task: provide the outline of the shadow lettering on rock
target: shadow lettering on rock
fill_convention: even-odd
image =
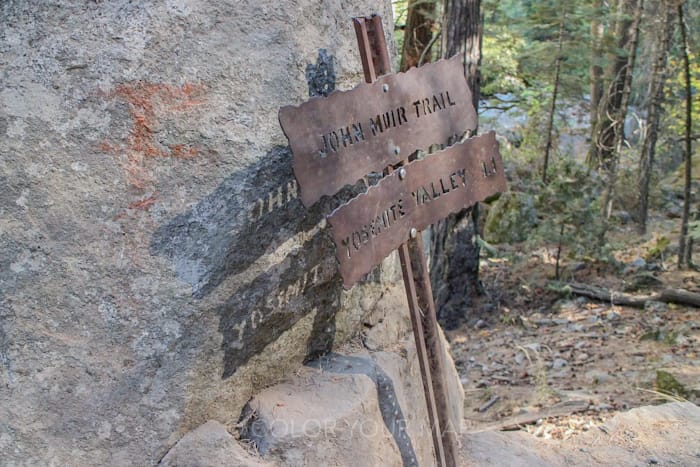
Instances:
[[[331,351],[335,333],[335,316],[340,306],[341,280],[337,270],[334,246],[328,228],[317,228],[325,216],[366,189],[363,179],[332,197],[326,197],[307,210],[298,198],[298,188],[292,169],[292,155],[288,146],[274,146],[252,167],[232,174],[189,211],[179,215],[158,229],[152,237],[150,247],[153,254],[168,258],[173,264],[177,277],[191,285],[194,298],[201,298],[211,293],[229,277],[245,271],[262,256],[275,252],[286,241],[303,232],[309,235],[299,235],[302,246],[293,245],[285,258],[246,284],[239,284],[237,291],[214,310],[220,317],[219,331],[223,334],[224,366],[222,378],[227,378],[234,374],[237,368],[277,339],[300,319],[312,311],[316,312],[311,334],[306,344],[306,360]],[[324,96],[336,89],[332,55],[321,48],[316,65],[307,65],[306,75],[310,96]]]
[[[219,331],[223,334],[224,368],[222,377],[227,378],[234,374],[237,368],[277,339],[300,319],[312,311],[316,311],[313,331],[307,343],[307,355],[321,354],[331,350],[335,333],[335,315],[340,307],[341,281],[332,251],[332,241],[327,231],[322,231],[305,243],[299,251],[286,257],[284,261],[258,277],[241,292],[235,294],[216,310],[220,318]]]
[[[301,231],[309,230],[322,219],[321,204],[308,211],[301,204],[291,165],[291,153],[288,147],[276,146],[269,150],[255,167],[232,174],[213,191],[189,211],[178,216],[155,232],[151,242],[151,251],[155,254],[167,257],[173,262],[177,276],[192,286],[194,297],[199,298],[205,296],[223,282],[228,276],[245,271],[249,266],[266,253],[274,251],[275,247]]]
[[[300,232],[309,230],[335,207],[355,194],[358,190],[346,190],[334,200],[326,198],[306,211],[298,196],[298,187],[292,169],[292,155],[288,146],[274,146],[253,167],[232,174],[188,212],[179,215],[155,232],[150,245],[152,253],[169,258],[173,262],[178,278],[190,284],[197,299],[205,296],[223,282],[228,276],[242,272],[263,255],[275,250],[276,246]],[[310,96],[328,96],[335,88],[334,58],[324,49],[319,49],[317,64],[307,64],[306,75]]]

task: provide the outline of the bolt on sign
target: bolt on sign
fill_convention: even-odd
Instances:
[[[416,150],[425,149],[430,145],[445,143],[451,136],[460,136],[476,127],[476,113],[472,104],[472,95],[464,78],[461,57],[453,57],[396,74],[387,75],[370,84],[364,83],[347,92],[336,92],[325,98],[316,97],[298,106],[289,106],[279,109],[279,120],[293,152],[293,167],[300,189],[300,198],[307,208],[325,195],[333,195],[346,185],[354,183],[369,173],[378,172],[405,159]]]
[[[349,288],[384,258],[408,239],[412,229],[422,230],[452,213],[473,205],[507,189],[503,166],[494,132],[489,132],[410,163],[393,172],[367,191],[335,210],[328,218],[332,227],[337,256],[345,288]]]

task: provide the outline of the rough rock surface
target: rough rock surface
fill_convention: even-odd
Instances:
[[[309,363],[287,382],[268,388],[255,395],[243,412],[239,425],[241,438],[253,444],[265,460],[281,465],[398,465],[413,466],[434,464],[433,449],[419,367],[408,312],[395,316],[390,310],[408,308],[404,293],[388,292],[378,307],[364,319],[363,349],[356,343],[351,343],[334,352]],[[449,358],[445,376],[451,395],[453,420],[462,420],[464,393],[453,363]]]
[[[467,433],[462,436],[462,460],[465,465],[484,466],[516,466],[605,465],[628,466],[651,465],[699,465],[700,459],[700,408],[694,404],[687,402],[641,407],[617,415],[608,422],[594,431],[579,435],[565,441],[541,440],[523,432],[493,432]]]
[[[216,421],[210,420],[186,435],[173,447],[161,461],[160,465],[164,467],[220,467],[225,466],[248,467],[263,467],[273,465],[263,461],[260,457],[246,450],[227,430],[225,426]]]
[[[0,206],[0,450],[3,465],[147,465],[156,463],[184,434],[209,420],[217,419],[231,429],[248,399],[261,388],[282,380],[305,360],[335,347],[356,334],[361,321],[396,279],[393,263],[347,294],[341,291],[323,215],[349,193],[324,201],[307,212],[298,200],[286,142],[277,120],[278,108],[363,81],[350,17],[377,12],[391,19],[390,3],[369,1],[176,0],[159,2],[57,0],[53,1],[0,2]]]

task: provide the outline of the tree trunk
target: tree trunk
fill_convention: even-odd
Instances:
[[[633,28],[634,0],[618,0],[617,9],[618,18],[615,26],[614,36],[616,40],[615,52],[611,54],[605,80],[608,84],[607,93],[601,98],[597,114],[596,123],[593,133],[591,151],[589,155],[589,163],[597,169],[603,169],[610,170],[615,154],[615,143],[618,131],[623,131],[625,125],[619,125],[624,88],[628,67],[630,44],[633,40],[633,31],[637,28]]]
[[[404,32],[404,40],[401,59],[401,65],[400,70],[403,71],[421,64],[421,57],[426,61],[430,61],[430,55],[429,50],[432,46],[433,33],[432,31],[436,4],[432,1],[420,0],[408,0],[406,26]]]
[[[666,2],[661,2],[661,8],[664,13],[661,22],[660,28],[655,28],[658,34],[651,78],[649,86],[649,102],[647,124],[647,131],[642,146],[639,169],[639,185],[638,228],[640,234],[646,233],[648,210],[649,187],[654,161],[660,119],[662,108],[661,108],[667,71],[667,59],[670,48],[671,38],[673,34],[673,23],[674,7]]]
[[[618,162],[624,141],[624,123],[630,98],[632,79],[636,55],[636,51],[639,34],[639,26],[643,10],[644,0],[637,0],[632,23],[630,27],[629,42],[627,52],[627,59],[625,65],[620,68],[620,72],[624,77],[619,92],[619,105],[617,105],[617,112],[611,122],[611,133],[614,137],[612,146],[613,150],[604,160],[607,171],[607,184],[603,204],[603,225],[598,241],[599,246],[604,245],[604,239],[608,229],[614,199]]]
[[[548,123],[547,132],[547,137],[544,156],[542,180],[543,184],[547,184],[547,175],[550,153],[552,146],[552,136],[557,97],[560,78],[560,71],[561,65],[564,27],[565,15],[561,21],[559,26],[557,52],[555,65],[554,84]]]
[[[447,329],[454,328],[465,319],[467,309],[480,290],[478,275],[479,255],[479,246],[476,240],[478,233],[478,205],[469,210],[465,210],[433,225],[431,240],[431,279],[440,323]],[[479,64],[481,57],[481,46],[482,28],[480,0],[445,0],[442,30],[442,47],[444,58],[459,55],[463,57],[465,76],[472,92],[474,108],[478,109],[480,90]]]
[[[480,96],[480,77],[479,66],[481,59],[481,45],[483,29],[481,15],[481,0],[445,0],[442,32],[443,56],[447,58],[457,55],[461,55],[463,59],[465,76],[472,92],[474,109],[478,108],[478,104]]]
[[[603,42],[605,29],[604,25],[598,18],[602,17],[602,0],[594,0],[592,5],[594,10],[590,29],[592,41],[591,46],[591,53],[589,73],[590,73],[590,125],[592,130],[596,129],[598,117],[598,111],[603,92],[603,68],[601,64],[603,59]]]
[[[692,165],[692,140],[691,136],[692,122],[692,101],[689,58],[689,47],[686,27],[684,17],[683,5],[681,2],[678,6],[679,25],[681,33],[685,86],[685,105],[686,103],[684,150],[685,172],[684,203],[680,238],[679,243],[679,255],[678,264],[679,268],[684,268],[688,266],[692,263],[692,242],[689,241],[688,232],[688,226],[690,214],[691,197]]]

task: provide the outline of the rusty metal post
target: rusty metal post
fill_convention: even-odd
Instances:
[[[457,439],[449,415],[447,386],[444,377],[444,366],[437,321],[425,256],[423,255],[422,233],[417,231],[415,237],[399,246],[399,253],[419,362],[435,451],[437,466],[457,467]],[[372,83],[380,76],[391,72],[390,60],[380,16],[375,14],[367,18],[353,18],[362,63],[366,82]],[[389,167],[384,173],[389,173],[393,169]]]
[[[441,429],[441,437],[447,466],[458,466],[458,442],[456,432],[460,426],[454,427],[450,416],[449,395],[445,378],[445,367],[442,346],[432,292],[429,273],[424,252],[422,233],[418,231],[416,237],[411,239],[406,243],[410,258],[418,303],[422,313],[423,330],[432,376],[432,383],[438,417]]]

